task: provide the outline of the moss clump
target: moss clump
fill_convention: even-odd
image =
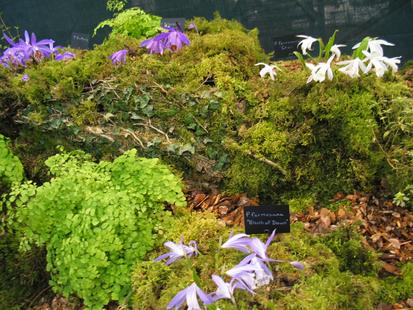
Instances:
[[[397,277],[390,277],[385,279],[381,294],[381,298],[388,303],[396,303],[400,301],[406,300],[413,296],[413,263],[409,262],[402,266],[401,271],[401,278]]]
[[[380,290],[380,286],[379,282],[376,278],[368,277],[355,276],[347,272],[340,272],[337,270],[331,270],[330,274],[320,275],[314,275],[306,279],[294,288],[291,293],[278,302],[278,306],[283,309],[320,309],[324,310],[331,309],[352,309],[356,310],[361,309],[375,309],[378,302],[377,296]]]
[[[335,254],[339,258],[340,264],[340,271],[349,271],[355,274],[358,274],[375,276],[380,268],[377,256],[373,251],[366,248],[359,233],[358,234],[353,226],[345,227],[341,227],[337,230],[325,236],[322,240]]]

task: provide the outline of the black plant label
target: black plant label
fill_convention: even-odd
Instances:
[[[277,233],[290,233],[290,214],[288,205],[276,205],[272,206],[262,206],[244,207],[244,216],[245,234],[269,234],[275,229]]]

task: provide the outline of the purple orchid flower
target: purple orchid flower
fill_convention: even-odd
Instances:
[[[152,38],[145,40],[139,45],[142,47],[146,47],[150,54],[161,54],[162,56],[163,52],[167,49],[166,43],[166,40],[168,35],[165,31]]]
[[[174,298],[170,302],[167,307],[168,310],[174,308],[175,310],[180,308],[186,300],[187,310],[201,310],[198,300],[197,295],[205,305],[213,303],[212,298],[201,289],[194,283],[189,286],[176,294]]]
[[[14,47],[17,43],[13,41],[10,37],[6,35],[7,34],[3,32],[3,37],[11,47]]]
[[[30,80],[30,78],[28,74],[24,74],[21,79],[21,81],[26,82]]]
[[[1,64],[6,67],[10,68],[12,66],[26,66],[27,62],[33,59],[39,61],[44,58],[48,58],[55,53],[54,42],[53,40],[49,39],[38,41],[34,33],[30,36],[26,29],[24,33],[24,39],[25,40],[21,39],[17,42],[15,42],[9,37],[4,33],[3,34],[4,39],[10,44],[9,48],[5,50],[0,60]]]
[[[67,51],[63,52],[65,53],[60,53],[56,54],[55,59],[56,61],[60,61],[69,60],[75,58],[75,54],[71,52]]]
[[[55,42],[55,41],[50,39],[46,39],[39,41],[38,42],[35,33],[32,33],[30,39],[27,31],[25,31],[25,42],[28,47],[29,51],[32,51],[33,56],[38,58],[42,58],[44,57],[49,58],[53,53],[53,46]]]
[[[126,56],[128,52],[128,50],[126,49],[122,49],[112,54],[109,58],[111,59],[112,63],[112,64],[116,64],[125,63],[126,61]]]
[[[197,243],[194,241],[189,241],[188,246],[184,244],[182,238],[179,244],[169,241],[164,243],[164,245],[170,249],[171,249],[171,251],[156,258],[155,261],[160,261],[166,258],[168,258],[166,265],[170,265],[171,264],[177,260],[183,257],[189,257],[196,256],[198,253]]]
[[[6,68],[22,66],[25,67],[28,60],[30,60],[30,55],[29,55],[27,50],[19,48],[20,47],[11,47],[7,49],[6,49],[0,59],[1,64]]]
[[[190,43],[189,38],[182,32],[173,28],[169,28],[168,30],[169,30],[167,39],[166,44],[167,48],[174,52],[179,50],[185,45],[189,45]]]
[[[164,27],[168,32],[163,32],[152,38],[143,41],[139,46],[144,47],[152,54],[163,54],[165,50],[171,50],[173,53],[179,50],[185,45],[189,45],[190,42],[187,36],[182,32],[173,28],[168,27]]]
[[[194,31],[198,32],[198,29],[195,23],[190,23],[187,28],[189,30],[196,30]]]

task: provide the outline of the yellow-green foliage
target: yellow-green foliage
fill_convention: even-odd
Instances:
[[[9,221],[13,227],[24,236],[23,246],[28,242],[47,247],[47,270],[51,276],[50,284],[55,292],[67,296],[74,294],[82,298],[89,309],[100,309],[112,300],[124,300],[130,291],[130,275],[133,265],[144,257],[147,252],[152,249],[161,231],[166,229],[171,216],[164,206],[165,202],[183,208],[186,204],[179,178],[172,174],[167,166],[160,163],[158,159],[136,158],[136,150],[130,150],[112,162],[102,161],[98,164],[90,161],[90,156],[82,152],[63,153],[49,158],[46,163],[54,179],[38,187],[30,183],[14,187],[6,202],[9,207],[16,206]]]
[[[10,150],[8,146],[8,142],[4,136],[0,134],[0,185],[10,185],[17,182],[17,183],[22,181],[24,172],[23,167],[20,161]]]
[[[192,44],[175,53],[167,52],[163,55],[150,55],[139,46],[140,40],[114,35],[103,44],[90,51],[77,53],[77,59],[66,63],[48,61],[26,70],[31,78],[26,84],[20,81],[21,76],[12,76],[0,71],[0,78],[14,85],[12,93],[19,97],[20,109],[16,119],[23,124],[21,133],[27,133],[35,128],[48,133],[52,132],[73,147],[94,150],[95,156],[115,156],[122,148],[139,147],[142,156],[158,156],[185,173],[187,177],[224,186],[226,190],[270,197],[274,200],[287,200],[298,197],[330,198],[335,191],[374,190],[379,184],[396,193],[412,182],[413,106],[409,90],[400,76],[388,74],[382,80],[371,74],[358,79],[351,79],[337,71],[335,80],[320,84],[306,82],[309,72],[294,61],[276,63],[281,68],[275,81],[259,77],[256,62],[268,62],[269,58],[260,47],[257,30],[248,31],[236,21],[229,21],[217,16],[213,21],[195,18],[199,32],[188,32]],[[122,48],[129,48],[126,65],[113,66],[107,56]],[[47,151],[52,147],[44,142],[42,150]]]
[[[129,36],[137,38],[145,38],[153,36],[163,29],[160,26],[161,21],[161,17],[156,16],[145,13],[144,11],[138,8],[134,7],[123,11],[119,13],[115,14],[114,18],[106,20],[102,22],[95,28],[94,33],[95,35],[98,30],[107,26],[111,27],[112,29],[111,35],[121,34],[122,35]]]

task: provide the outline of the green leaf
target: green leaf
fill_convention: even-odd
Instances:
[[[365,56],[362,52],[365,50],[367,50],[369,41],[371,40],[371,37],[365,37],[361,42],[359,47],[353,52],[353,58],[359,57],[357,58],[364,59],[365,57]]]
[[[338,31],[339,30],[335,30],[332,36],[330,37],[328,42],[325,48],[324,52],[324,56],[327,60],[330,56],[330,53],[331,49],[334,44],[336,39],[336,35]]]
[[[304,68],[307,68],[303,55],[299,52],[295,51],[293,52],[294,54],[300,62]]]
[[[323,52],[324,54],[325,47],[324,43],[322,39],[323,38],[318,38],[319,46],[319,58],[322,58]]]

